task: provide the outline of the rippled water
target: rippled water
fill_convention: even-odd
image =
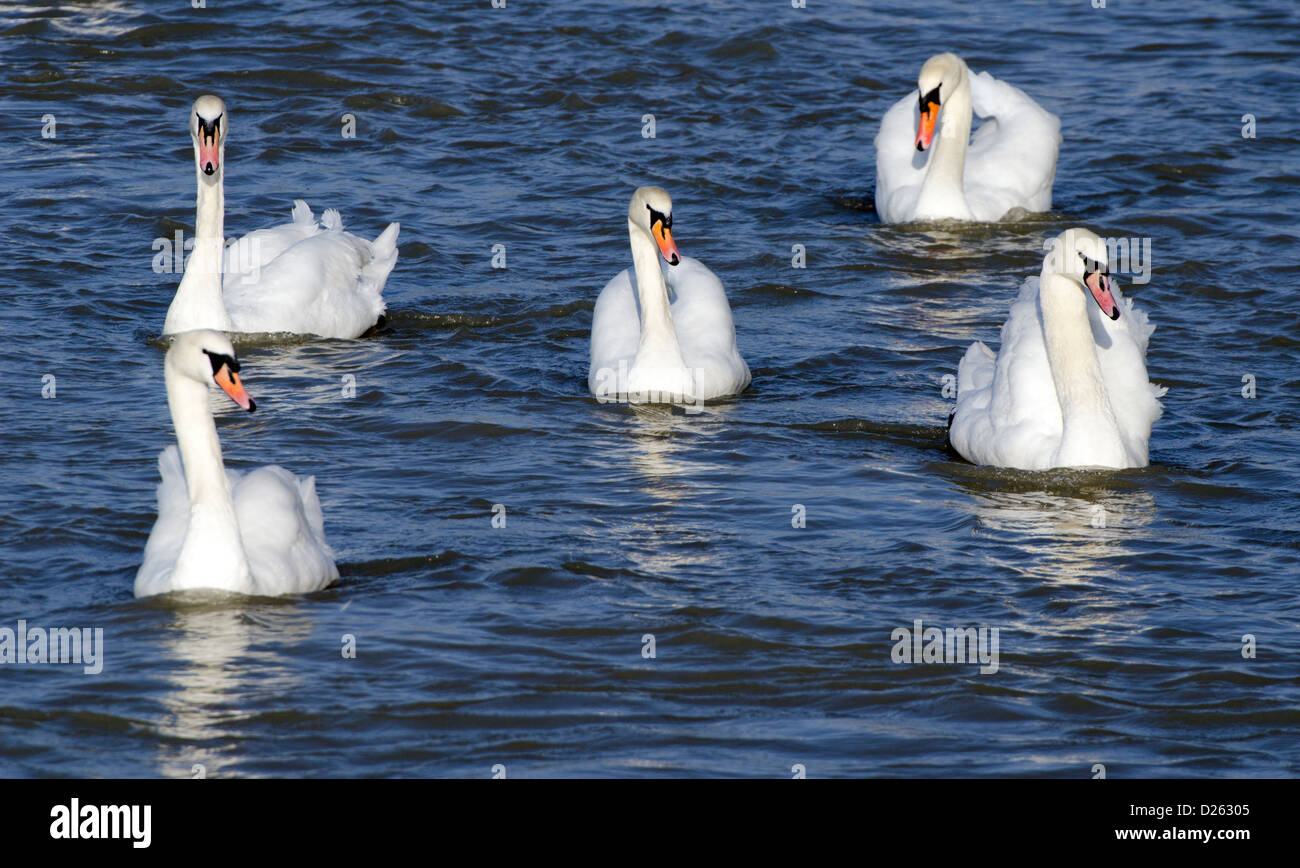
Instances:
[[[949,775],[1125,775],[1293,775],[1300,771],[1298,657],[1297,228],[1300,128],[1285,99],[1297,79],[1298,17],[1291,0],[1136,4],[904,3],[538,3],[290,3],[210,2],[205,10],[112,0],[0,9],[0,196],[3,418],[0,434],[0,623],[104,628],[104,672],[49,666],[0,667],[0,775],[217,776],[473,776],[662,775],[785,776]],[[192,227],[195,190],[185,111],[207,90],[230,106],[226,231],[235,235],[287,218],[293,198],[340,209],[350,229],[372,238],[390,219],[402,222],[400,260],[388,283],[390,327],[361,342],[244,342],[240,351],[258,415],[225,404],[217,417],[229,467],[278,463],[316,478],[343,580],[325,592],[282,600],[135,601],[131,583],[155,514],[156,455],[171,438],[156,338],[178,277],[153,272],[153,241]],[[974,468],[946,453],[943,381],[972,339],[994,341],[1021,278],[1039,271],[1042,237],[1079,223],[1106,235],[1151,238],[1152,280],[1129,291],[1157,324],[1147,364],[1169,393],[1143,471],[1027,473]],[[1053,213],[1001,225],[930,230],[881,226],[871,207],[877,118],[912,87],[921,61],[944,49],[1023,88],[1063,121]],[[754,386],[701,414],[597,405],[585,388],[590,309],[605,280],[630,263],[624,215],[631,189],[645,182],[671,189],[680,249],[710,265],[727,286]],[[918,620],[937,627],[999,627],[1001,669],[891,663],[892,631]],[[340,136],[342,113],[356,115],[357,138]],[[806,245],[807,269],[791,268],[793,244]],[[343,634],[356,637],[357,659],[341,657]],[[1256,637],[1258,657],[1242,658],[1242,635]],[[491,267],[495,244],[506,245],[507,269]],[[1256,138],[1242,137],[1243,114],[1256,115]],[[507,527],[491,526],[494,504],[506,505]]]

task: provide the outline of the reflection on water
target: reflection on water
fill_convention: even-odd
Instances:
[[[965,504],[983,529],[1000,534],[1000,540],[1018,554],[1006,556],[1006,565],[1027,576],[1049,583],[1089,582],[1103,576],[1117,576],[1116,560],[1135,554],[1129,543],[1148,538],[1146,529],[1156,518],[1155,501],[1150,491],[1105,472],[1067,471],[1014,475],[1015,471],[994,471],[981,468],[956,480],[969,496]],[[1001,477],[990,487],[989,476]]]
[[[691,495],[690,474],[711,469],[708,465],[689,460],[692,439],[697,436],[698,426],[705,423],[705,413],[686,413],[682,408],[666,405],[635,405],[629,405],[628,456],[644,490],[660,503],[671,504]]]
[[[167,713],[158,720],[159,743],[156,762],[161,774],[171,777],[218,777],[225,768],[243,762],[238,735],[246,718],[266,710],[268,698],[286,695],[298,680],[294,671],[279,661],[284,659],[269,649],[265,654],[253,647],[262,643],[267,649],[288,648],[311,633],[312,620],[300,613],[292,603],[262,605],[240,604],[241,597],[189,594],[174,611],[174,620],[163,643],[168,658],[179,663],[172,671],[168,688],[159,698]]]
[[[637,489],[651,498],[655,506],[630,519],[625,527],[629,542],[625,552],[638,568],[652,575],[682,575],[712,565],[720,555],[719,548],[708,545],[709,535],[698,520],[700,510],[689,507],[718,508],[710,503],[710,477],[724,470],[723,465],[705,460],[700,456],[699,439],[708,436],[708,428],[727,416],[729,404],[706,405],[701,413],[686,413],[683,408],[664,405],[631,405],[624,444]]]

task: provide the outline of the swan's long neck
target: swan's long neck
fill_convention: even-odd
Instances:
[[[641,321],[640,342],[634,366],[654,368],[685,368],[672,317],[667,287],[659,263],[659,253],[653,240],[645,231],[628,220]]]
[[[972,122],[973,108],[968,71],[962,68],[957,84],[944,102],[933,142],[933,147],[917,204],[917,216],[938,216],[970,219],[971,215],[964,196],[964,169]],[[952,214],[955,203],[956,209],[966,213]]]
[[[184,469],[189,498],[189,518],[186,536],[173,572],[172,585],[179,589],[189,584],[206,587],[221,587],[235,591],[246,591],[251,585],[249,567],[240,536],[231,490],[223,463],[221,447],[210,407],[207,387],[165,366],[165,379],[169,405]]]
[[[1046,351],[1062,415],[1063,431],[1056,463],[1061,466],[1123,465],[1124,452],[1121,437],[1100,364],[1086,306],[1088,301],[1082,289],[1071,280],[1045,268],[1041,276],[1039,299]]]
[[[218,170],[211,176],[204,175],[198,166],[196,145],[197,200],[194,247],[186,263],[185,271],[168,313],[164,326],[164,335],[203,328],[230,332],[233,328],[222,297],[222,278],[224,247],[224,151],[221,156]]]

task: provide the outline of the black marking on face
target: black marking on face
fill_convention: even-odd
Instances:
[[[1088,257],[1080,250],[1078,254],[1084,265],[1085,277],[1094,273],[1099,272],[1104,275],[1108,275],[1108,262],[1099,262]]]
[[[201,142],[211,140],[214,144],[218,142],[221,120],[224,115],[220,114],[215,118],[211,120],[206,120],[200,115],[196,113],[196,118],[198,125],[198,133]]]
[[[653,226],[657,221],[662,223],[665,229],[671,229],[672,225],[672,214],[666,216],[652,207],[647,202],[646,206],[650,214],[650,225]]]
[[[919,109],[921,114],[927,114],[929,104],[940,105],[940,86],[935,86],[930,92],[919,97]]]
[[[214,352],[204,349],[203,351],[209,358],[214,377],[218,374],[223,366],[227,366],[232,373],[237,373],[240,369],[240,363],[232,356]]]

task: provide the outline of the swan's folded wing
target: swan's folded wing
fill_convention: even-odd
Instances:
[[[609,281],[598,296],[593,312],[590,344],[589,387],[594,395],[613,394],[619,390],[620,362],[624,363],[623,377],[630,370],[638,348],[640,337],[640,318],[632,269],[626,269]]]
[[[256,275],[258,271],[295,244],[321,231],[310,208],[304,200],[295,200],[291,223],[255,230],[245,235],[225,249],[223,288],[249,275]]]
[[[269,595],[310,592],[327,586],[339,577],[331,550],[324,537],[323,516],[314,486],[314,478],[300,480],[284,468],[269,465],[249,472],[237,481],[232,492],[241,536],[257,593]]]
[[[298,242],[261,268],[255,279],[231,278],[223,284],[223,294],[228,312],[236,330],[243,332],[286,332],[340,338],[356,338],[373,326],[384,309],[383,299],[373,281],[366,283],[366,269],[372,258],[371,243],[350,233],[339,231],[324,231]],[[396,239],[395,223],[389,230]]]
[[[187,532],[189,516],[189,495],[178,448],[174,443],[160,453],[158,461],[161,480],[157,488],[157,517],[148,539],[135,581],[134,592],[138,598],[166,591],[172,571],[175,565]]]
[[[1062,434],[1061,416],[1045,348],[1037,302],[1039,278],[1026,278],[1001,330],[1001,342],[986,389],[977,388],[988,376],[988,361],[980,356],[989,351],[980,344],[971,346],[959,369],[957,406],[949,438],[959,453],[974,463],[1033,469],[1049,466]],[[963,392],[963,382],[976,387],[972,392]]]
[[[665,267],[666,279],[673,295],[671,307],[674,327],[684,362],[694,372],[701,397],[708,398],[732,394],[742,390],[750,383],[750,370],[738,351],[735,327],[729,301],[722,283],[710,269],[697,259],[684,256],[678,265]]]
[[[913,93],[895,103],[884,115],[874,141],[876,152],[875,204],[878,216],[885,223],[902,222],[910,216],[925,173],[925,155],[918,157],[915,144],[918,115],[918,99]]]
[[[994,78],[986,71],[970,77],[974,113],[986,122],[975,131],[967,156],[964,178],[967,201],[978,220],[998,220],[1014,207],[1036,212],[1050,210],[1052,189],[1061,139],[1059,118],[1041,107],[1020,89]]]
[[[991,421],[988,408],[992,393],[991,387],[995,372],[996,355],[981,342],[977,341],[968,348],[959,364],[957,401],[949,426],[949,441],[957,452],[969,461],[978,464],[989,463],[984,445],[992,440]]]
[[[1122,314],[1117,321],[1103,316],[1095,304],[1088,303],[1089,319],[1097,346],[1097,353],[1107,391],[1130,462],[1135,466],[1145,466],[1147,462],[1151,427],[1164,411],[1159,399],[1167,390],[1150,382],[1144,361],[1150,336],[1154,329],[1145,312],[1135,307],[1130,299],[1126,298],[1117,285],[1112,284],[1112,291]]]

